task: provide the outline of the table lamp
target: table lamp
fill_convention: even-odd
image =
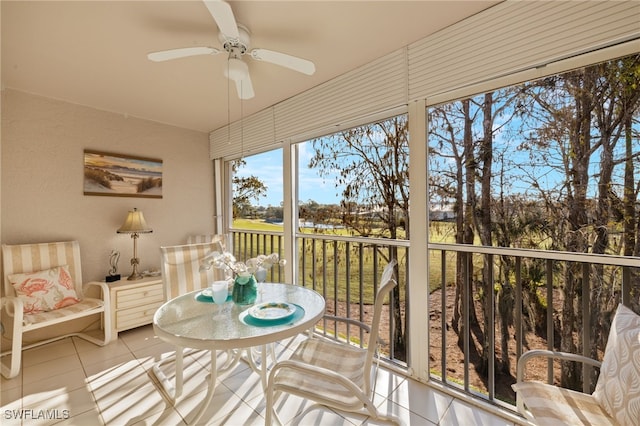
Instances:
[[[131,263],[133,270],[131,274],[127,279],[130,280],[135,280],[140,279],[144,276],[138,273],[137,268],[139,261],[137,254],[137,244],[138,234],[145,233],[151,233],[152,229],[147,225],[142,212],[141,212],[134,208],[133,211],[129,211],[124,223],[117,231],[117,233],[126,233],[131,234],[131,238],[133,239],[133,258],[131,259]]]

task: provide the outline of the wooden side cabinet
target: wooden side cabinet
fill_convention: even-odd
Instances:
[[[162,277],[147,277],[139,280],[129,281],[126,278],[106,284],[110,287],[111,313],[111,323],[112,325],[111,336],[112,341],[116,340],[119,332],[152,323],[154,313],[162,304],[164,300],[162,281]]]

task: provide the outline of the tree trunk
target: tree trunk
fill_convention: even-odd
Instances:
[[[466,197],[464,200],[464,218],[462,226],[462,244],[473,244],[474,240],[474,236],[475,208],[477,204],[477,199],[475,191],[475,182],[476,160],[474,156],[474,147],[472,135],[472,131],[473,121],[470,115],[470,100],[465,98],[462,102],[464,117],[464,129],[463,142],[464,150],[463,154],[464,162],[464,186],[466,190]],[[478,322],[475,309],[473,307],[473,298],[470,298],[469,304],[470,308],[468,313],[470,329],[478,326]],[[458,344],[462,349],[464,334],[471,331],[460,327],[461,331],[458,336]],[[474,271],[467,271],[472,275]],[[463,279],[460,285],[464,285]]]
[[[583,228],[588,224],[588,217],[587,190],[589,173],[588,169],[591,150],[591,113],[593,109],[590,90],[584,83],[589,82],[589,78],[585,78],[579,71],[566,77],[571,90],[575,91],[575,120],[570,119],[569,140],[570,149],[566,159],[568,173],[567,180],[571,186],[568,198],[568,220],[570,229],[567,236],[566,249],[571,252],[582,253],[587,251],[588,242]],[[568,264],[566,270],[564,293],[560,347],[563,352],[579,353],[574,337],[579,328],[577,310],[581,300],[579,290],[582,276],[581,265],[573,264]],[[580,370],[576,363],[562,362],[561,386],[572,389],[580,389],[581,384]]]
[[[480,210],[476,213],[479,218],[476,222],[479,228],[481,244],[487,246],[492,246],[492,218],[491,213],[492,197],[491,190],[493,154],[493,115],[492,111],[493,103],[493,96],[490,92],[485,94],[483,108],[483,139],[480,143],[479,150],[479,158],[481,162],[481,189]],[[482,346],[480,371],[487,374],[489,370],[489,360],[490,346],[494,343],[489,341],[490,331],[495,330],[494,319],[492,315],[494,299],[494,287],[492,269],[493,256],[485,256],[482,271],[482,295],[484,299],[482,305],[484,309],[483,322],[484,338],[481,344]]]
[[[407,361],[406,352],[406,339],[405,330],[403,326],[402,318],[400,288],[397,286],[392,290],[390,304],[392,306],[393,320],[394,352],[394,357],[399,360],[403,361]],[[395,259],[398,260],[398,250],[397,246],[389,246],[389,260]],[[391,238],[394,239],[397,237],[395,227],[393,227]],[[397,278],[399,275],[398,264],[395,267],[395,274]]]

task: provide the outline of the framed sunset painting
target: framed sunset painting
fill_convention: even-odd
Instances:
[[[84,150],[84,194],[87,195],[162,198],[162,160],[149,158],[87,150]]]

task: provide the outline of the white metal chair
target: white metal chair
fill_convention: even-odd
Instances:
[[[612,324],[602,362],[576,354],[543,350],[531,350],[523,354],[517,363],[517,383],[512,386],[516,392],[516,402],[518,411],[535,425],[554,425],[558,424],[573,425],[640,425],[640,317],[624,305],[619,305]],[[528,360],[538,357],[580,362],[600,368],[600,373],[595,390],[592,394],[580,392],[541,382],[525,380],[525,371]]]
[[[80,249],[78,241],[59,242],[13,245],[2,244],[4,283],[4,291],[0,304],[2,314],[3,330],[11,332],[11,350],[2,352],[2,357],[10,355],[10,364],[1,363],[1,374],[8,379],[14,377],[19,373],[21,365],[21,351],[71,336],[76,336],[100,346],[108,344],[111,339],[111,323],[109,289],[105,283],[93,282],[83,286],[82,279]],[[12,279],[26,279],[22,274],[41,273],[66,265],[73,285],[66,283],[69,288],[74,287],[77,303],[44,312],[29,312],[29,306],[25,306],[25,299],[17,295],[14,287],[11,282]],[[54,337],[23,344],[28,341],[25,337],[30,332],[53,326],[59,327],[63,323],[100,313],[101,329],[73,331],[74,326],[65,326],[66,331]],[[91,298],[84,295],[90,286],[97,287],[101,298]],[[87,328],[86,323],[80,326]]]
[[[370,328],[358,320],[328,316],[329,320],[341,321],[361,327],[369,334],[368,343],[364,348],[345,342],[337,342],[314,336],[302,342],[295,350],[290,359],[277,362],[270,372],[267,389],[266,424],[271,425],[274,417],[281,424],[274,405],[281,392],[292,394],[312,400],[316,403],[305,412],[317,405],[329,407],[344,411],[360,413],[382,421],[397,424],[402,422],[394,416],[382,413],[374,405],[373,398],[375,387],[375,376],[378,366],[372,366],[377,352],[379,327],[384,300],[397,284],[393,276],[396,261],[392,260],[385,268],[381,280],[381,284],[375,299],[373,320]]]
[[[219,241],[200,244],[192,244],[161,247],[161,254],[162,264],[161,269],[164,288],[165,302],[188,292],[206,288],[212,281],[224,279],[223,272],[214,268],[201,270],[200,265],[205,256],[211,252],[221,250],[221,246]],[[183,387],[183,348],[177,347],[175,355],[175,385],[163,371],[163,366],[174,359],[172,356],[155,364],[152,370],[162,386],[165,393],[173,402],[181,396]],[[210,356],[216,356],[213,352]]]

